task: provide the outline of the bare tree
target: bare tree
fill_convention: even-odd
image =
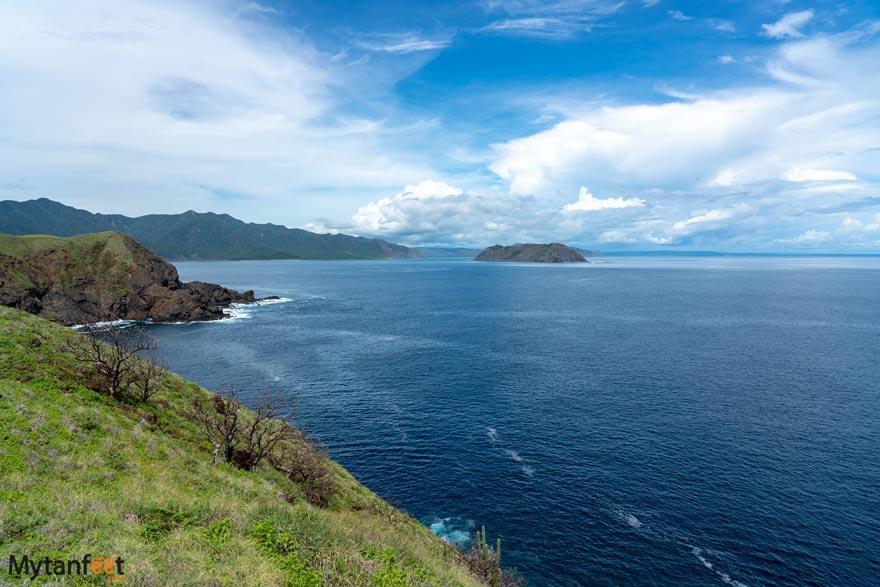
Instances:
[[[221,451],[226,462],[232,461],[238,440],[238,422],[240,405],[236,399],[234,387],[227,392],[214,395],[210,402],[206,402],[204,397],[197,398],[193,403],[194,410],[191,414],[201,425],[208,439],[214,446],[212,464],[216,464]]]
[[[82,336],[77,338],[69,344],[68,349],[79,363],[80,369],[93,389],[105,392],[112,397],[120,397],[136,384],[141,386],[141,395],[147,399],[155,393],[160,371],[156,363],[156,352],[157,346],[154,338],[142,328],[112,323],[104,326],[92,325],[86,326],[82,331]],[[139,358],[139,353],[145,354],[143,359]]]
[[[133,378],[131,386],[134,390],[135,397],[141,401],[146,402],[159,392],[161,388],[162,376],[162,371],[166,369],[165,364],[160,365],[158,360],[154,352],[150,352],[150,354],[140,358],[143,360],[135,362],[132,371]]]
[[[257,404],[253,412],[244,419],[239,421],[238,432],[242,448],[234,451],[234,459],[236,466],[248,470],[252,469],[275,448],[278,443],[283,440],[293,440],[296,436],[295,429],[284,421],[291,416],[290,412],[282,414],[281,410],[283,403],[280,397],[267,391],[257,394]]]
[[[285,444],[280,455],[272,456],[272,461],[275,468],[285,473],[290,480],[300,485],[302,493],[308,502],[316,506],[326,506],[336,491],[337,487],[329,457],[319,444],[311,441],[303,434],[299,432],[299,441]]]
[[[273,451],[277,444],[284,440],[293,440],[297,435],[296,429],[284,421],[290,414],[281,414],[281,400],[268,392],[258,394],[256,407],[253,411],[245,410],[237,398],[234,387],[229,390],[216,395],[208,402],[202,396],[194,401],[192,415],[200,424],[205,434],[214,447],[213,463],[215,465],[221,453],[225,462],[230,462],[245,470],[251,470]]]

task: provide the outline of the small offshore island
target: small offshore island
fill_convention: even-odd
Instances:
[[[517,244],[509,246],[495,245],[487,248],[480,252],[473,260],[477,261],[498,262],[523,262],[546,263],[585,263],[589,261],[575,249],[561,243],[539,244],[530,244]]]

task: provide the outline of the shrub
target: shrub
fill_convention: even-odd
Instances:
[[[279,457],[273,460],[275,467],[285,473],[291,481],[300,485],[304,497],[311,504],[316,506],[325,507],[336,492],[337,486],[329,458],[324,450],[320,446],[306,438],[302,437],[299,442],[287,444]]]

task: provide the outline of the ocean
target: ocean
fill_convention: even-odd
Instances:
[[[181,277],[284,298],[283,302],[239,309],[237,318],[219,323],[150,326],[171,369],[215,391],[233,386],[244,400],[261,389],[282,393],[295,411],[294,422],[320,439],[333,457],[370,489],[395,503],[449,541],[463,541],[484,524],[491,542],[500,536],[505,566],[515,566],[531,587],[606,586],[806,586],[877,587],[880,576],[880,258],[607,257],[586,265],[484,264],[455,258],[371,262],[273,261],[177,263]]]

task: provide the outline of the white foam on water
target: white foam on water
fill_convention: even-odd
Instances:
[[[522,470],[525,475],[529,477],[533,477],[535,473],[535,469],[532,467],[528,465],[522,465]]]
[[[706,568],[712,571],[720,578],[722,582],[733,587],[748,587],[746,584],[731,578],[729,574],[723,572],[715,568],[712,562],[708,561],[702,554],[702,549],[695,547],[691,547],[691,551],[702,564]]]
[[[445,518],[436,518],[435,521],[429,524],[429,530],[448,544],[455,545],[462,545],[467,544],[470,540],[470,529],[473,525],[472,521],[457,520],[453,523],[453,518],[449,517]]]
[[[633,514],[625,511],[622,509],[617,508],[613,509],[614,517],[619,520],[625,523],[629,526],[636,529],[642,528],[644,524],[640,519]]]
[[[255,300],[257,301],[249,303],[233,303],[223,309],[224,319],[216,322],[227,322],[250,318],[254,309],[263,306],[281,303],[293,302],[290,298],[281,297],[277,299]]]
[[[524,462],[522,458],[516,451],[508,449],[504,449],[504,453],[510,458],[514,461],[519,463]]]
[[[495,444],[497,440],[498,434],[496,429],[491,427],[490,426],[487,430],[487,435],[492,443]]]
[[[86,330],[90,328],[95,331],[100,331],[109,329],[113,327],[117,327],[126,328],[134,325],[138,322],[130,320],[121,320],[105,321],[88,324],[77,324],[70,327],[72,329],[76,331]]]

